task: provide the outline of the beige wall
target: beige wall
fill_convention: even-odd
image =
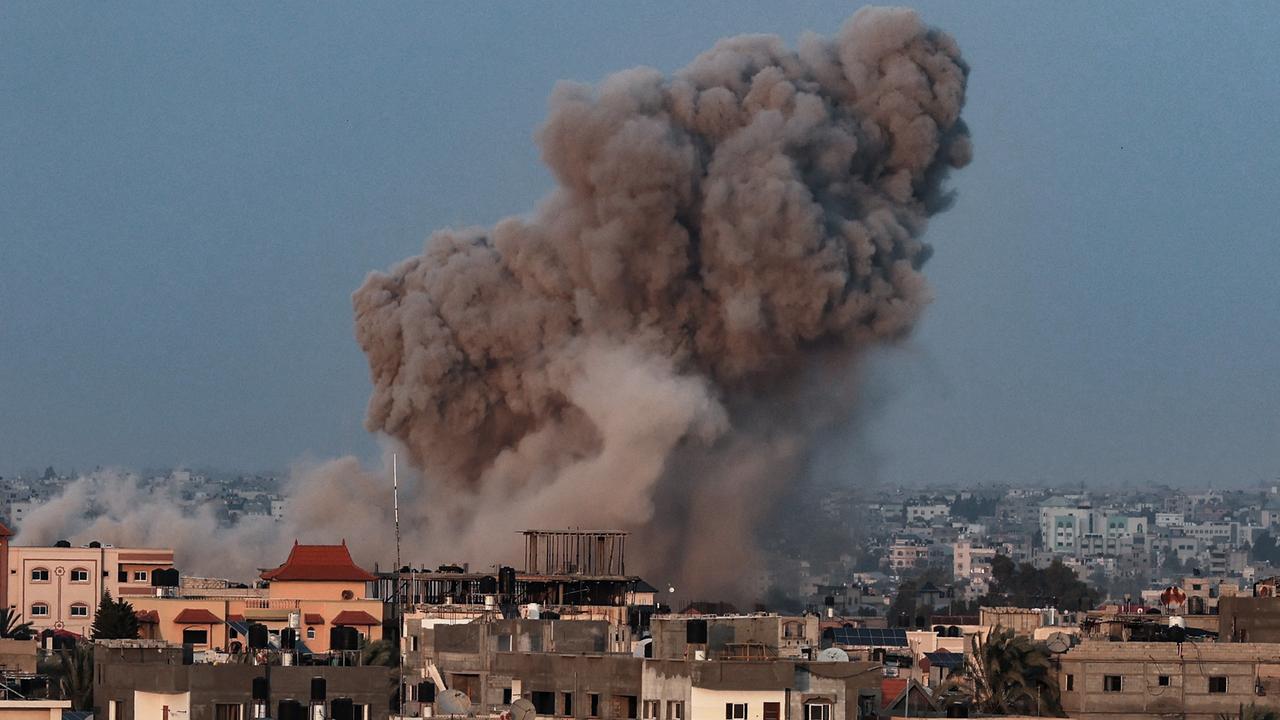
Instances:
[[[8,551],[9,580],[7,602],[38,630],[49,628],[61,628],[84,635],[88,634],[96,607],[105,589],[118,598],[153,594],[149,573],[155,569],[173,567],[173,552],[163,549],[21,547],[9,546]],[[32,606],[38,603],[48,606],[48,615],[38,616],[31,614]],[[32,572],[40,568],[48,572],[48,581],[32,581]],[[72,580],[75,570],[84,570],[88,576],[86,580],[78,582]],[[86,615],[72,616],[72,606],[86,607]],[[146,571],[146,581],[133,581],[134,571]],[[129,571],[129,581],[119,583],[118,574],[121,570]]]
[[[725,720],[726,703],[747,703],[747,720],[764,720],[764,702],[779,702],[780,716],[785,713],[787,697],[785,690],[715,690],[693,687],[691,691],[691,700],[687,720]]]
[[[337,600],[343,598],[345,593],[350,593],[349,598],[354,599],[364,599],[366,584],[361,582],[297,581],[272,581],[268,588],[269,598],[275,599],[322,600]]]
[[[205,609],[224,621],[211,627],[208,645],[196,649],[227,649],[232,641],[238,641],[243,645],[248,644],[245,637],[232,638],[225,621],[228,616],[237,615],[244,616],[247,621],[260,623],[277,632],[288,626],[288,615],[293,612],[299,613],[301,638],[313,652],[325,652],[329,650],[329,632],[334,618],[342,611],[365,611],[381,622],[384,604],[378,600],[280,600],[232,598],[224,599],[163,598],[148,597],[131,600],[136,610],[155,610],[159,615],[156,638],[173,643],[181,643],[183,631],[186,627],[209,628],[204,625],[183,625],[173,621],[184,608]],[[357,628],[372,642],[383,637],[381,624],[373,626]],[[306,614],[319,614],[324,620],[324,624],[311,626],[305,623]],[[315,638],[308,637],[308,629],[314,629]]]
[[[158,693],[134,691],[133,720],[187,720],[190,716],[190,692],[174,693]],[[168,709],[167,715],[164,708]]]
[[[0,700],[0,720],[60,720],[63,709],[70,709],[72,703],[68,700]]]
[[[1146,643],[1088,641],[1062,656],[1059,679],[1063,708],[1069,716],[1097,720],[1114,720],[1171,715],[1198,720],[1210,720],[1222,715],[1236,716],[1241,705],[1275,705],[1274,694],[1258,695],[1257,688],[1280,664],[1275,645],[1251,644],[1176,643]],[[1212,693],[1208,690],[1211,677],[1227,678],[1226,692]],[[1122,682],[1119,692],[1105,689],[1105,676],[1118,676]],[[1160,685],[1160,676],[1168,677],[1168,685]]]

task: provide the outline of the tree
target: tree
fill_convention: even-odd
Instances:
[[[93,655],[94,647],[92,643],[80,642],[71,648],[58,651],[59,656],[58,683],[63,699],[71,700],[73,710],[93,710],[93,683],[94,672]]]
[[[1071,569],[1056,560],[1047,568],[1038,569],[1029,563],[1016,564],[1006,556],[998,555],[992,559],[992,575],[994,582],[990,593],[984,600],[985,605],[1004,605],[1022,607],[1040,607],[1051,605],[1065,611],[1080,611],[1095,608],[1099,601],[1099,592],[1088,584],[1079,580]]]
[[[985,640],[975,636],[974,652],[966,659],[965,676],[970,685],[975,704],[981,712],[995,714],[1061,714],[1059,687],[1049,654],[1042,646],[1033,642],[1028,637],[1015,634],[1012,629],[996,626]]]
[[[137,639],[139,632],[139,624],[133,606],[127,601],[122,598],[118,600],[113,600],[108,592],[104,592],[96,613],[92,626],[92,638],[97,639]]]
[[[397,658],[394,643],[388,639],[383,639],[367,643],[362,651],[362,664],[368,666],[385,666],[390,667],[395,666]]]
[[[21,622],[21,615],[10,608],[0,608],[0,638],[23,640],[30,640],[33,636],[32,624],[28,622]]]

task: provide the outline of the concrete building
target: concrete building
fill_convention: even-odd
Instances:
[[[748,659],[765,657],[798,658],[811,657],[820,644],[819,619],[817,615],[785,616],[770,615],[755,615],[695,617],[681,616],[657,616],[652,619],[650,627],[653,642],[652,657],[659,659],[682,659],[700,657],[707,659]]]
[[[395,686],[393,669],[382,667],[299,666],[255,665],[244,663],[211,664],[185,662],[183,648],[159,641],[137,640],[112,640],[96,642],[94,656],[94,716],[106,720],[245,720],[251,717],[253,679],[268,677],[270,694],[266,701],[270,717],[278,717],[280,702],[297,701],[305,708],[310,702],[313,678],[324,678],[326,717],[333,717],[333,701],[348,698],[361,720],[384,720],[388,717]]]
[[[964,599],[975,599],[985,596],[989,591],[992,580],[992,562],[997,553],[995,548],[982,546],[969,538],[960,538],[953,546],[953,560],[952,569],[955,582],[964,586]]]
[[[854,720],[874,710],[879,699],[877,689],[881,673],[879,663],[814,662],[758,657],[749,661],[644,658],[637,655],[605,652],[607,625],[597,621],[481,620],[464,624],[436,625],[430,634],[422,634],[407,668],[413,679],[405,686],[408,712],[430,712],[431,696],[446,688],[463,692],[476,715],[502,713],[518,698],[529,699],[539,716],[609,720],[779,720],[783,718],[812,718],[816,720]]]
[[[1117,720],[1135,718],[1178,717],[1193,720],[1214,720],[1222,716],[1236,717],[1241,709],[1256,705],[1274,705],[1274,695],[1280,691],[1280,646],[1269,644],[1233,644],[1153,642],[1112,642],[1088,640],[1060,656],[1059,682],[1063,709],[1069,717],[1087,720]]]
[[[152,582],[152,571],[173,569],[174,555],[172,549],[154,548],[117,548],[94,543],[84,547],[71,547],[69,543],[53,547],[22,547],[9,545],[12,532],[0,525],[0,587],[11,609],[18,613],[38,631],[47,629],[64,630],[82,635],[88,634],[96,607],[104,591],[130,600],[156,594]]]

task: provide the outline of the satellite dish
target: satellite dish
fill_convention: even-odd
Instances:
[[[468,696],[464,693],[456,689],[451,689],[445,691],[437,696],[435,707],[437,714],[452,715],[467,715],[471,707],[471,702]]]
[[[820,652],[816,659],[821,662],[849,662],[849,657],[847,652],[837,647],[830,647]]]
[[[535,720],[536,716],[536,711],[531,701],[522,697],[514,700],[511,704],[510,714],[512,720]]]
[[[1065,653],[1070,649],[1071,643],[1070,639],[1066,633],[1054,632],[1048,639],[1046,643],[1047,649],[1051,652],[1057,654]]]

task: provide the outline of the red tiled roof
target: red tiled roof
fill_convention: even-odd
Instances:
[[[337,626],[372,626],[379,625],[381,622],[365,611],[348,610],[344,610],[334,617],[330,624]]]
[[[908,683],[908,678],[892,678],[886,677],[881,679],[882,703],[882,708],[889,708],[902,694],[907,687]]]
[[[304,622],[307,625],[324,625],[324,619],[319,613],[305,613]]]
[[[268,580],[297,581],[353,581],[362,582],[376,580],[375,576],[355,564],[344,541],[339,545],[300,545],[296,540],[287,560],[277,568],[261,573],[262,578]]]
[[[207,609],[199,608],[184,608],[174,619],[174,623],[185,624],[219,624],[224,622]]]
[[[0,524],[0,537],[12,537],[13,533],[8,527],[1,523]]]
[[[134,612],[139,623],[154,624],[159,622],[158,612],[155,610],[138,610]]]

